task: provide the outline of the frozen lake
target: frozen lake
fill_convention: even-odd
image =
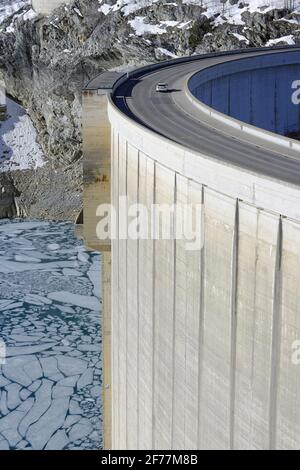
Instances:
[[[34,169],[43,166],[45,162],[42,151],[37,141],[37,134],[31,120],[24,109],[17,103],[9,98],[6,99],[7,109],[7,119],[0,123],[0,172],[4,172],[12,170],[17,170]]]
[[[66,223],[56,223],[0,220],[0,339],[2,343],[0,350],[0,449],[98,449],[102,447],[101,426],[101,335],[100,320],[101,310],[100,287],[100,256],[94,253],[88,253],[74,235],[74,225]]]

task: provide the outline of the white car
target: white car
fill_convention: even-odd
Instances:
[[[164,92],[168,91],[168,85],[165,83],[158,83],[156,86],[156,92]]]

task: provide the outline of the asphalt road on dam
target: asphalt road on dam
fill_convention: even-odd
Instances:
[[[196,108],[186,95],[184,89],[185,83],[192,74],[207,67],[224,62],[273,53],[283,53],[283,50],[268,52],[266,51],[209,58],[204,58],[194,61],[169,66],[127,81],[118,88],[115,93],[114,101],[119,108],[131,118],[157,133],[192,150],[239,167],[296,185],[300,185],[300,154],[299,158],[281,154],[280,150],[275,152],[259,146],[256,141],[255,137],[251,138],[253,142],[243,141],[221,132],[198,120]],[[168,83],[169,91],[165,93],[156,93],[156,86],[159,81]]]

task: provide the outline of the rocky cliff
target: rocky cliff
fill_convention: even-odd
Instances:
[[[35,16],[29,4],[22,5],[18,12],[6,17],[0,26],[0,67],[9,93],[22,102],[27,109],[37,129],[41,146],[49,160],[48,173],[55,179],[58,174],[68,173],[65,187],[60,189],[61,182],[57,181],[57,190],[63,193],[67,190],[77,193],[71,213],[79,211],[81,202],[79,196],[81,185],[80,169],[81,151],[81,90],[86,82],[104,69],[123,68],[178,56],[211,51],[258,46],[280,43],[297,43],[300,39],[300,13],[283,8],[251,8],[243,1],[230,0],[227,7],[204,9],[205,1],[179,0],[175,3],[150,0],[77,0],[61,7],[48,17]],[[47,216],[60,218],[54,209],[46,212],[35,205],[35,215]],[[18,191],[25,192],[19,178],[13,175],[9,177],[14,181]],[[47,179],[43,168],[40,176],[36,175],[40,185],[45,187]],[[31,203],[27,201],[27,213],[32,216]],[[61,217],[71,217],[69,212]]]

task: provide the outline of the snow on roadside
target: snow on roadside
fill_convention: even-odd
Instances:
[[[8,117],[4,122],[0,121],[0,172],[16,170],[34,169],[43,166],[45,162],[42,151],[36,139],[37,135],[31,120],[24,109],[21,106],[10,99],[7,99],[7,113]]]

